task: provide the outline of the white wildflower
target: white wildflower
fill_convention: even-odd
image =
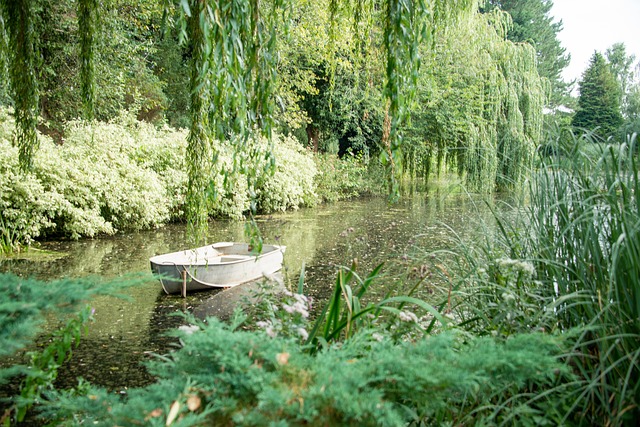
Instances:
[[[267,320],[268,321],[260,321],[256,322],[256,326],[265,330],[265,332],[269,337],[273,338],[277,335],[273,327],[273,325],[271,321]]]
[[[294,293],[294,298],[295,298],[297,302],[307,305],[308,299],[305,295],[296,293],[295,295]]]
[[[292,314],[297,313],[301,313],[302,317],[307,318],[309,315],[306,305],[307,304],[296,301],[293,305],[283,304],[283,309],[289,313]]]
[[[377,341],[380,342],[383,340],[383,335],[377,332],[375,332],[372,334],[372,338]]]
[[[300,328],[297,329],[297,333],[301,336],[303,340],[307,340],[308,338],[308,333],[305,328],[300,327]]]
[[[417,316],[412,312],[405,311],[401,311],[398,315],[401,321],[406,322],[412,322],[417,323],[418,321]]]
[[[516,299],[515,295],[512,293],[506,292],[501,295],[503,299],[507,302],[515,301]]]
[[[272,326],[269,326],[265,328],[265,331],[268,336],[272,338],[275,338],[276,334],[275,331]]]
[[[531,277],[535,276],[535,272],[536,274],[535,268],[531,262],[526,261],[522,261],[517,264],[518,271],[519,270]]]

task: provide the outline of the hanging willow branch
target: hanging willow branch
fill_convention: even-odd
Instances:
[[[415,96],[421,61],[419,51],[423,43],[432,44],[438,28],[454,25],[459,14],[475,10],[476,0],[435,0],[427,3],[423,0],[387,0],[387,10],[384,37],[384,45],[387,52],[387,81],[384,92],[389,102],[390,125],[388,139],[388,149],[382,151],[382,160],[386,167],[391,198],[396,198],[398,194],[398,179],[402,172],[402,135],[400,131],[409,117],[409,112]]]
[[[182,0],[180,9],[187,22],[185,34],[191,49],[191,125],[187,150],[188,176],[187,216],[196,238],[202,239],[206,230],[208,203],[217,195],[209,193],[210,179],[221,179],[229,188],[232,184],[227,178],[235,172],[243,173],[247,178],[250,194],[254,194],[258,178],[263,173],[272,173],[275,164],[269,147],[266,151],[258,146],[250,136],[253,131],[260,130],[270,138],[273,127],[273,103],[276,74],[276,30],[284,1],[278,0],[272,3],[266,13],[262,13],[259,0]],[[234,155],[232,170],[222,171],[221,176],[212,177],[211,171],[217,157],[214,144],[215,140],[231,143]],[[256,207],[252,201],[251,208],[254,214]]]
[[[6,22],[9,38],[9,70],[15,114],[16,126],[15,142],[18,146],[19,156],[19,163],[22,170],[31,169],[33,156],[38,144],[36,129],[38,118],[38,107],[39,103],[38,88],[36,77],[36,54],[35,41],[36,37],[34,28],[35,14],[33,0],[0,0],[2,10],[6,17]]]
[[[204,16],[206,12],[204,3],[200,1],[194,1],[185,12],[188,16],[187,23],[190,36],[191,57],[190,102],[191,122],[186,155],[187,172],[189,177],[186,197],[187,217],[189,228],[189,235],[198,240],[203,240],[206,232],[208,215],[206,190],[209,182],[212,158],[211,145],[209,141],[207,97],[209,86],[207,68],[209,63],[206,56],[207,48],[205,36],[209,32],[208,23]]]
[[[9,43],[6,29],[5,24],[4,13],[3,8],[4,6],[2,1],[0,1],[0,79],[7,82],[9,78],[8,63],[9,47]],[[3,85],[0,89],[0,98],[8,95],[8,85]]]
[[[84,113],[84,119],[91,120],[94,118],[95,104],[94,56],[95,34],[97,25],[98,5],[97,0],[78,0],[77,9],[81,52],[80,57],[81,90]]]

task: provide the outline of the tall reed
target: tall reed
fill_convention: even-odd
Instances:
[[[542,159],[529,184],[526,200],[515,219],[496,216],[498,226],[479,249],[462,248],[458,269],[467,272],[454,284],[458,303],[455,307],[461,325],[477,333],[489,333],[506,336],[532,329],[540,329],[573,337],[573,349],[564,359],[582,379],[557,386],[562,389],[563,400],[547,403],[564,413],[564,421],[605,425],[632,425],[640,415],[640,225],[640,211],[638,203],[639,176],[635,138],[630,138],[625,144],[598,145],[590,134],[580,136],[569,135],[569,143],[550,151],[555,155]]]

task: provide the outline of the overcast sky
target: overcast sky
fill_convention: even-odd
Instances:
[[[615,43],[621,42],[625,43],[627,55],[632,54],[636,55],[636,64],[640,59],[640,0],[553,0],[553,7],[550,13],[556,22],[562,19],[563,29],[558,35],[561,44],[571,55],[571,64],[564,70],[563,77],[567,81],[580,78],[595,50],[604,54],[605,50]]]

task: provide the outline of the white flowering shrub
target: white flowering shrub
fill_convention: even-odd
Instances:
[[[56,205],[55,195],[49,198],[42,198],[43,186],[33,175],[20,173],[18,166],[18,149],[11,144],[12,136],[15,125],[13,119],[6,110],[0,108],[0,224],[3,247],[9,251],[20,243],[30,244],[33,238],[38,237],[43,229],[55,226],[47,216],[47,211]]]
[[[19,170],[17,149],[11,143],[15,124],[8,111],[0,109],[0,239],[3,247],[20,243],[28,244],[35,238],[47,235],[62,235],[74,238],[114,233],[121,230],[153,228],[171,221],[184,219],[185,200],[187,181],[185,162],[187,131],[156,127],[148,123],[137,121],[133,115],[125,112],[109,123],[72,121],[66,125],[64,141],[57,145],[49,137],[38,135],[40,147],[36,154],[32,171],[24,173]],[[315,204],[314,181],[316,170],[311,153],[305,150],[292,138],[275,135],[273,147],[276,169],[273,175],[258,173],[255,201],[260,212],[280,211]],[[235,170],[232,149],[227,143],[216,143],[217,159],[210,180],[211,201],[209,211],[210,216],[240,218],[250,209],[250,194],[246,177]],[[267,142],[261,138],[257,142],[266,150]],[[244,161],[242,152],[234,161]],[[253,165],[260,172],[264,165]]]
[[[151,228],[165,223],[180,214],[180,206],[184,204],[184,189],[187,177],[181,172],[180,151],[184,151],[184,131],[156,130],[153,126],[132,120],[124,115],[114,122],[87,124],[80,122],[69,122],[62,145],[58,145],[46,136],[38,135],[40,147],[36,154],[32,171],[24,173],[18,169],[17,150],[11,143],[14,122],[4,110],[0,124],[0,208],[3,229],[13,229],[13,239],[27,244],[37,236],[59,234],[75,238],[100,234],[111,234],[119,230]]]
[[[275,172],[271,175],[262,174],[257,191],[257,209],[263,212],[283,211],[304,206],[314,206],[317,202],[314,180],[317,170],[312,154],[298,143],[296,139],[290,136],[277,136],[273,137],[273,151],[275,159]],[[266,144],[265,140],[260,143]]]

